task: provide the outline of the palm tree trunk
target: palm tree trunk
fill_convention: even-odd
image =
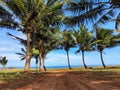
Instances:
[[[46,71],[45,62],[44,64],[45,60],[44,58],[43,60],[43,65],[44,71]]]
[[[65,52],[67,53],[68,65],[69,69],[72,69],[70,65],[69,55],[68,51]]]
[[[38,57],[36,57],[36,72],[38,72]]]
[[[83,64],[85,68],[86,69],[87,69],[87,65],[85,64],[84,55],[84,51],[82,51],[82,56]]]
[[[26,51],[27,49],[26,54],[26,59],[24,71],[26,72],[30,72],[30,34],[32,33],[28,32],[27,35],[27,44]]]
[[[100,51],[101,61],[104,68],[106,68],[106,66],[103,59],[102,51]]]
[[[40,66],[39,71],[42,71],[43,67],[43,60],[41,56],[41,54],[39,54],[40,60]]]

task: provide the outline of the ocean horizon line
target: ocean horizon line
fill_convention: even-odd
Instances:
[[[68,68],[68,66],[64,66],[60,65],[62,66],[47,66],[45,67],[49,69],[56,68],[56,69],[59,68],[57,69],[62,68]],[[71,68],[83,68],[81,67],[85,68],[84,67],[83,65],[77,66],[79,65],[74,65],[76,66],[71,66]],[[15,66],[17,67],[13,66],[14,67],[10,66],[12,67],[5,67],[8,68],[24,68],[24,66]],[[102,65],[88,65],[88,67],[100,67],[98,66],[102,67]],[[105,65],[108,66],[120,66],[120,65]],[[32,66],[29,68],[36,68],[36,66]]]

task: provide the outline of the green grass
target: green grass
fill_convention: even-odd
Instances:
[[[115,73],[120,74],[120,67],[109,67],[105,69],[102,67],[95,67],[90,69],[78,68],[73,68],[72,70],[66,69],[68,68],[58,69],[48,69],[48,71],[44,72],[44,71],[41,73],[40,74],[44,73],[43,74],[45,73],[54,72],[71,72],[84,73],[85,72],[86,73],[90,73],[95,74],[93,73],[98,74],[106,73],[105,74]],[[29,78],[33,78],[31,76],[24,74],[23,73],[23,69],[6,69],[4,70],[0,70],[0,82],[5,82],[3,81],[7,82],[6,81],[8,82],[15,79],[19,79],[23,77],[26,77],[26,79]],[[31,72],[34,73],[37,71],[35,69],[31,69]]]
[[[23,69],[3,69],[5,70],[0,70],[0,81],[2,82],[6,82],[7,81],[8,82],[12,80],[21,78],[25,76],[22,72],[23,72]]]

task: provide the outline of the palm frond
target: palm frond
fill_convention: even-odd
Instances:
[[[27,53],[26,52],[24,48],[21,48],[21,50],[23,53]]]
[[[15,53],[22,56],[24,56],[24,54],[20,53]]]
[[[22,38],[15,36],[10,33],[8,33],[6,34],[16,40],[19,40],[21,44],[25,45],[26,46],[27,41]]]
[[[120,25],[120,13],[119,13],[116,19],[116,24],[115,25],[117,26],[115,26],[118,31],[120,28],[119,29]]]
[[[66,18],[65,23],[69,25],[74,25],[79,24],[80,26],[82,22],[83,25],[84,23],[89,21],[94,22],[92,21],[96,20],[97,16],[101,15],[102,13],[103,11],[104,13],[103,7],[104,9],[104,5],[100,5],[100,6],[90,10],[87,12],[85,12],[77,16],[69,17]],[[93,16],[94,14],[94,18]]]
[[[80,49],[76,51],[75,54],[79,53],[81,50]]]
[[[75,14],[72,16],[70,16],[66,18],[65,23],[68,23],[66,24],[71,26],[73,25],[77,25],[75,24],[80,25],[81,23],[83,24],[87,24],[92,22],[94,24],[101,24],[101,23],[103,24],[107,22],[107,21],[111,21],[115,15],[116,16],[119,12],[120,14],[120,5],[118,0],[77,0],[79,1],[68,3],[71,5],[68,5],[69,10]],[[118,11],[116,12],[113,11]]]

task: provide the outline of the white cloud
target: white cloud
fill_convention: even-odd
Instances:
[[[6,53],[8,54],[4,53],[2,54],[0,54],[2,56],[6,56],[8,60],[20,60],[19,56],[17,54],[11,53]]]
[[[0,51],[3,52],[9,51],[13,51],[13,49],[4,47],[0,47]]]

